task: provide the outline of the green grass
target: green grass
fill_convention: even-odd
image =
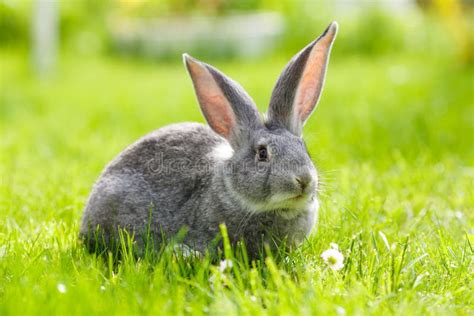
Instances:
[[[182,121],[203,121],[194,97],[191,84],[181,63],[159,64],[99,57],[80,57],[64,54],[55,77],[39,82],[30,75],[26,54],[3,51],[0,55],[1,185],[0,190],[0,315],[98,314],[243,315],[335,314],[339,315],[392,314],[416,315],[427,314],[474,314],[473,280],[474,214],[474,123],[473,70],[456,64],[454,60],[427,56],[345,57],[338,55],[331,60],[326,87],[319,107],[304,130],[311,155],[320,170],[323,183],[320,219],[316,231],[304,245],[281,262],[270,259],[249,266],[235,261],[232,271],[222,272],[208,260],[176,258],[167,251],[160,260],[138,259],[126,256],[116,263],[112,257],[104,258],[88,254],[77,241],[78,224],[88,192],[104,165],[126,146],[145,133],[170,123]],[[217,63],[218,67],[244,85],[263,111],[268,103],[271,89],[286,59],[282,57],[263,61]],[[340,271],[331,271],[319,257],[335,241],[345,256],[345,268]]]

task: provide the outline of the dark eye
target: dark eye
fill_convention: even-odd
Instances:
[[[268,159],[268,152],[266,147],[262,146],[258,148],[257,156],[259,161],[267,161]]]

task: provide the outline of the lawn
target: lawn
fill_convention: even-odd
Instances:
[[[203,121],[190,82],[178,55],[174,63],[158,63],[113,57],[62,55],[55,76],[43,81],[35,80],[29,70],[28,54],[3,49],[0,53],[0,118],[1,122],[0,175],[0,315],[138,314],[173,315],[255,315],[330,314],[345,315],[386,314],[419,315],[424,314],[465,315],[474,313],[474,140],[473,68],[458,65],[451,57],[394,54],[372,57],[334,55],[331,61],[325,90],[317,110],[306,126],[304,134],[310,153],[321,175],[322,183],[320,221],[310,239],[282,261],[269,258],[249,265],[235,260],[232,268],[224,271],[207,259],[183,258],[166,252],[158,259],[124,257],[120,259],[88,254],[77,241],[79,221],[89,190],[105,164],[126,146],[142,135],[172,122]],[[245,87],[263,112],[268,104],[271,89],[288,56],[251,61],[219,61],[214,64]],[[340,272],[329,269],[320,257],[333,241],[345,256],[344,267]]]

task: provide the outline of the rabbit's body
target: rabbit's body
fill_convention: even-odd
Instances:
[[[172,237],[185,229],[184,243],[196,250],[206,251],[218,235],[220,223],[226,225],[231,242],[244,241],[250,256],[257,256],[265,241],[271,246],[279,247],[284,240],[287,246],[297,245],[309,234],[317,218],[318,204],[316,193],[318,182],[317,174],[301,136],[302,127],[314,108],[321,92],[329,52],[337,30],[337,24],[332,23],[322,35],[293,58],[283,72],[274,89],[266,118],[262,119],[252,100],[239,85],[214,68],[185,55],[185,63],[193,81],[199,103],[209,126],[196,123],[173,124],[150,133],[127,148],[107,166],[94,186],[88,201],[82,221],[81,234],[90,246],[115,243],[119,239],[118,229],[124,229],[131,233],[140,249],[145,240],[161,243],[163,237]]]
[[[218,236],[220,223],[226,224],[231,241],[244,240],[250,253],[256,252],[263,246],[255,241],[270,241],[278,238],[300,242],[310,231],[317,216],[318,205],[316,198],[301,206],[297,213],[286,209],[276,209],[272,211],[260,212],[256,209],[251,209],[225,186],[225,165],[232,153],[232,149],[226,140],[219,136],[207,126],[196,123],[182,123],[167,126],[148,134],[126,149],[108,165],[94,186],[84,213],[81,234],[86,237],[91,227],[101,227],[106,233],[106,238],[117,238],[117,231],[119,227],[134,233],[136,241],[140,246],[150,232],[155,240],[163,235],[174,236],[183,228],[187,230],[185,243],[202,252]],[[97,241],[90,234],[88,241],[92,247]]]

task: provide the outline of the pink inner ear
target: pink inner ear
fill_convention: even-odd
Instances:
[[[214,95],[205,95],[200,99],[201,107],[207,120],[209,124],[214,130],[218,134],[226,138],[230,137],[231,130],[234,125],[235,127],[235,119],[233,114],[230,109],[230,105],[226,98],[221,94],[216,94]]]
[[[328,34],[319,40],[314,46],[306,63],[304,71],[300,80],[294,102],[297,115],[300,120],[304,122],[309,116],[313,110],[320,96],[324,80],[327,61],[331,44],[335,34]]]
[[[235,117],[229,102],[223,94],[220,88],[209,71],[202,65],[191,60],[187,65],[191,75],[195,89],[197,97],[204,115],[208,123],[214,131],[225,138],[229,138],[233,127],[235,126]]]

